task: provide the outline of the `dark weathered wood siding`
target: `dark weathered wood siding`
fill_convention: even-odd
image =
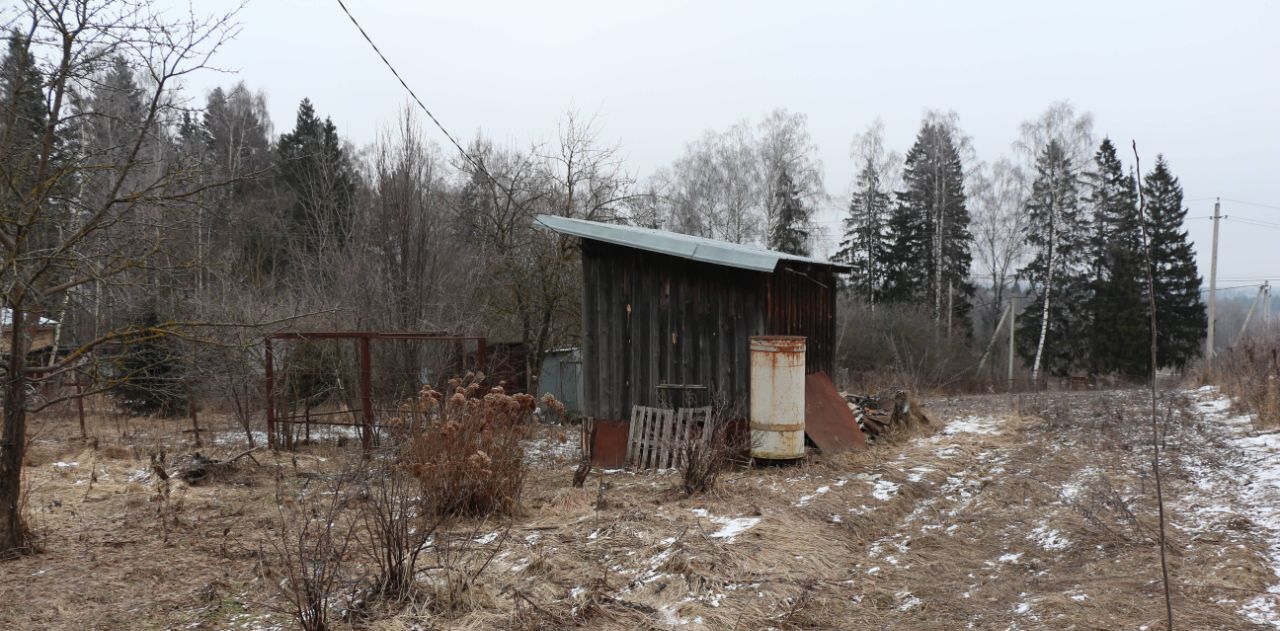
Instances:
[[[783,261],[779,263],[777,270],[772,274],[765,274],[769,297],[766,330],[766,334],[783,335],[802,335],[807,337],[806,350],[806,374],[824,372],[829,376],[834,375],[836,320],[836,274],[831,267]]]
[[[583,274],[583,368],[584,414],[598,419],[627,420],[633,405],[657,405],[657,385],[664,383],[707,385],[718,400],[728,404],[735,416],[746,416],[749,399],[749,337],[761,334],[804,335],[809,338],[807,372],[830,371],[834,363],[835,299],[834,272],[826,266],[798,265],[769,274],[720,266],[585,239],[582,243]]]

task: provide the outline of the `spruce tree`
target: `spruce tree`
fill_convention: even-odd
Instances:
[[[109,393],[120,407],[135,415],[155,415],[170,417],[180,413],[186,409],[186,372],[182,359],[182,352],[175,337],[151,333],[162,321],[153,305],[148,305],[134,322],[123,340],[118,353],[105,352],[109,380],[114,382]]]
[[[1124,173],[1114,145],[1109,139],[1104,139],[1094,157],[1093,185],[1090,200],[1093,210],[1092,258],[1093,294],[1091,300],[1090,359],[1088,365],[1091,373],[1117,373],[1134,378],[1144,376],[1149,369],[1149,323],[1140,233],[1140,219],[1134,178]]]
[[[1167,162],[1162,155],[1157,157],[1155,167],[1144,179],[1144,192],[1146,197],[1157,316],[1157,355],[1159,367],[1182,368],[1199,354],[1207,327],[1205,308],[1200,292],[1201,282],[1188,234],[1183,226],[1187,211],[1183,204],[1183,193],[1178,179],[1172,175]]]
[[[936,320],[946,321],[949,303],[954,327],[968,331],[970,301],[976,290],[970,280],[972,236],[969,230],[970,216],[966,204],[963,171],[958,151],[947,126],[925,121],[906,159],[903,178],[904,188],[898,195],[899,206],[891,219],[890,273],[892,286],[885,292],[899,299],[906,299],[928,305]]]
[[[929,247],[929,239],[926,232],[924,217],[916,211],[898,193],[888,223],[888,245],[884,261],[885,278],[881,290],[882,301],[901,303],[922,303],[927,295],[928,270],[923,264],[921,253]]]
[[[0,217],[10,229],[21,235],[28,254],[48,252],[59,245],[59,233],[70,228],[72,213],[71,197],[79,180],[74,170],[67,168],[74,148],[57,133],[51,138],[52,146],[42,172],[40,157],[43,153],[49,119],[45,89],[45,78],[30,49],[31,43],[21,31],[15,29],[8,32],[8,45],[0,65],[0,135],[4,140],[0,160],[0,171],[5,181],[0,188]],[[55,314],[64,301],[62,295],[48,295],[35,300],[34,309]],[[55,257],[50,263],[53,277],[65,277],[63,261]]]
[[[20,31],[13,29],[8,34],[8,45],[4,58],[0,62],[0,129],[5,135],[5,155],[0,155],[7,183],[0,191],[7,206],[22,203],[16,198],[29,196],[35,183],[36,164],[32,157],[39,155],[46,127],[47,115],[43,90],[43,78],[29,49],[29,42]]]
[[[785,167],[778,171],[775,193],[778,211],[776,219],[770,233],[769,248],[774,250],[802,256],[809,256],[809,233],[807,227],[809,212],[805,207],[793,179]]]
[[[1061,145],[1051,140],[1037,159],[1035,180],[1026,207],[1028,217],[1027,242],[1034,254],[1033,260],[1019,273],[1030,282],[1033,299],[1019,319],[1019,353],[1033,365],[1032,378],[1037,380],[1043,370],[1062,377],[1087,366],[1089,343],[1087,331],[1089,325],[1090,269],[1088,223],[1080,208],[1076,169]]]
[[[881,188],[880,173],[871,162],[867,161],[859,172],[849,206],[848,214],[844,220],[844,233],[836,259],[853,267],[850,286],[858,296],[871,304],[881,299],[886,275],[886,261],[891,245],[888,236],[891,202],[890,194]]]
[[[277,149],[279,156],[277,168],[280,180],[294,196],[288,211],[286,224],[293,240],[300,245],[302,252],[314,254],[323,249],[345,247],[353,220],[355,184],[355,174],[331,119],[320,120],[308,98],[300,103],[294,130],[279,137]]]

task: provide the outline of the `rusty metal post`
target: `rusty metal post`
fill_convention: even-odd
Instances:
[[[360,389],[362,412],[362,424],[361,435],[362,445],[366,455],[371,451],[372,443],[372,430],[374,419],[372,406],[371,383],[371,370],[370,337],[361,335],[358,339],[360,370]]]
[[[264,341],[265,371],[265,399],[268,443],[270,449],[274,451],[278,449],[276,433],[276,425],[273,390],[274,386],[273,348],[271,339],[267,337]]]

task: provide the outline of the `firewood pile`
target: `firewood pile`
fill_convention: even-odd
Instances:
[[[913,405],[911,398],[904,392],[898,391],[890,395],[873,395],[845,394],[844,397],[852,410],[862,432],[869,442],[874,442],[885,438],[895,430],[907,427],[913,424],[929,424],[930,420],[918,405]]]
[[[251,454],[259,449],[255,447],[226,460],[219,460],[208,457],[198,452],[176,456],[166,467],[166,454],[162,451],[158,454],[151,454],[151,474],[155,479],[166,480],[173,478],[179,479],[190,484],[196,484],[211,475],[227,471],[241,458],[247,457],[257,463]]]

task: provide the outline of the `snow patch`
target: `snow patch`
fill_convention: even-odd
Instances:
[[[815,490],[813,494],[803,496],[793,505],[796,507],[803,507],[809,504],[814,499],[817,497],[827,493],[830,491],[830,486],[822,486]]]
[[[754,527],[761,521],[761,517],[745,517],[731,518],[712,515],[705,509],[691,509],[696,516],[709,519],[712,523],[720,525],[720,529],[708,535],[714,538],[723,538],[731,541],[738,535]]]
[[[953,420],[946,425],[940,434],[947,436],[953,436],[959,434],[995,435],[1000,433],[999,421],[993,417],[971,416],[965,418]]]
[[[887,480],[878,480],[875,484],[872,490],[872,494],[877,500],[884,501],[889,501],[900,490],[900,485]]]
[[[1044,549],[1050,551],[1059,551],[1064,550],[1070,547],[1071,542],[1056,529],[1050,529],[1045,525],[1042,524],[1031,531],[1028,538],[1036,542]]]

